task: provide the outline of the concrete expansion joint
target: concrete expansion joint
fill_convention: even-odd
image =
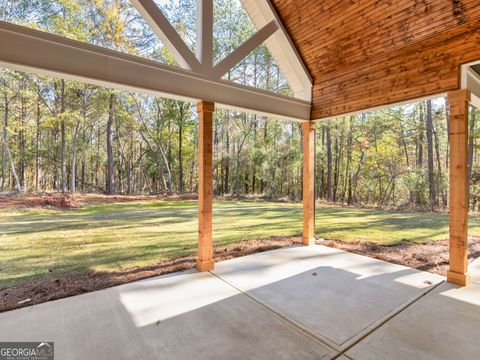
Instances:
[[[304,333],[309,336],[313,338],[321,343],[338,352],[341,350],[339,346],[331,341],[320,336],[310,330],[298,322],[283,314],[256,298],[226,279],[215,273],[210,271],[211,274],[252,300],[256,303],[272,313],[276,316],[284,320]]]
[[[423,298],[442,284],[446,282],[443,280],[433,285],[425,291],[418,296],[402,305],[395,311],[391,313],[366,332],[356,339],[350,344],[333,357],[331,360],[336,360],[345,355],[347,351],[348,351],[367,337],[390,321],[397,316],[402,313],[408,308]]]
[[[230,281],[217,274],[210,270],[210,274],[211,274],[236,290],[242,294],[243,294],[276,316],[284,320],[304,333],[332,349],[337,354],[328,356],[329,360],[341,359],[343,357],[349,359],[346,355],[347,352],[367,337],[414,304],[445,282],[445,279],[435,284],[423,291],[417,296],[408,300],[397,308],[397,309],[389,313],[383,318],[367,327],[363,332],[339,345],[326,338],[320,336],[305,326],[286,315],[276,310],[267,304],[242,289]]]

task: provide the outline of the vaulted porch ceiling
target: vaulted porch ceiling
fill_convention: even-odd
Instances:
[[[312,119],[322,119],[429,96],[442,94],[460,88],[460,65],[480,59],[480,2],[476,0],[423,0],[372,1],[368,0],[323,0],[319,1],[305,0],[272,0],[277,12],[305,63],[313,79],[312,108]]]

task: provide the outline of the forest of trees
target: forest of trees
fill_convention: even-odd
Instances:
[[[0,69],[1,163],[0,192],[97,192],[109,194],[159,194],[197,192],[197,116],[194,104],[121,91],[64,80]],[[440,209],[446,207],[448,199],[448,111],[443,98],[335,119],[317,123],[316,163],[316,193],[318,198],[345,204]],[[302,199],[302,137],[300,124],[232,111],[216,110],[214,118],[214,191],[217,195],[256,195],[274,198]],[[0,0],[0,19],[141,56],[176,66],[173,59],[126,0],[56,0],[18,1]],[[220,0],[215,2],[215,60],[219,60],[256,31],[238,0]],[[225,76],[230,80],[289,95],[290,90],[275,61],[265,47],[260,47]],[[195,47],[195,0],[158,2],[189,46]],[[472,111],[469,147],[472,209],[480,208],[480,166],[478,162],[478,131]]]

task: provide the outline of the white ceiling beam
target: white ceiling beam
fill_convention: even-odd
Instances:
[[[197,0],[197,31],[196,35],[197,51],[197,58],[202,67],[203,73],[208,74],[210,73],[213,65],[213,0]]]
[[[195,56],[185,43],[181,38],[176,30],[170,23],[158,7],[153,0],[131,0],[131,2],[150,27],[156,34],[174,57],[181,67],[188,70],[199,72],[201,68],[200,64]]]
[[[154,61],[77,41],[0,21],[0,65],[16,70],[32,72],[130,91],[142,92],[175,99],[193,101],[203,100],[215,102],[218,107],[243,111],[292,120],[301,121],[310,119],[310,102],[301,99],[285,96],[219,79],[212,79],[189,71],[160,64]]]
[[[263,43],[267,39],[276,32],[279,28],[278,24],[276,20],[273,20],[259,30],[249,39],[241,45],[217,64],[214,68],[212,76],[220,78],[224,75],[247,56],[255,49]]]

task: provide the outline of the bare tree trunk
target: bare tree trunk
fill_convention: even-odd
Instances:
[[[72,153],[71,175],[71,191],[73,195],[76,191],[76,173],[77,153],[78,135],[80,124],[80,122],[77,122],[75,128],[73,136]]]
[[[254,124],[256,120],[256,116],[255,114],[253,120],[250,120],[248,127],[244,133],[242,137],[239,138],[237,143],[236,164],[236,179],[235,183],[236,187],[236,195],[238,196],[240,195],[241,185],[240,179],[241,171],[241,153],[244,146],[246,140],[253,128],[253,124]],[[243,114],[243,124],[249,121],[247,118],[246,114]]]
[[[12,175],[14,178],[18,194],[19,193],[23,192],[22,191],[21,185],[15,169],[15,166],[10,149],[8,145],[2,137],[2,141],[6,151],[11,167]]]
[[[96,156],[95,169],[93,172],[94,178],[92,181],[92,183],[96,184],[94,186],[97,188],[103,187],[104,186],[99,186],[99,170],[100,166],[99,161],[99,156]],[[98,155],[100,152],[100,143],[101,133],[100,128],[98,128],[96,134],[96,140],[97,147],[96,149]]]
[[[339,140],[337,136],[335,141],[336,155],[335,165],[334,180],[333,200],[335,203],[338,199],[337,193],[338,193],[341,171],[341,167],[343,155],[344,130],[344,127],[342,123],[341,129],[340,138]]]
[[[325,173],[324,158],[320,163],[320,188],[319,195],[321,198],[325,198]],[[322,125],[321,140],[321,145],[322,153],[324,152],[325,148],[325,125]]]
[[[426,121],[427,135],[428,157],[428,170],[429,192],[430,207],[432,211],[436,206],[437,201],[436,196],[435,182],[434,169],[433,141],[433,129],[432,106],[432,101],[427,99],[427,108]]]
[[[114,117],[115,105],[114,107],[115,99],[115,95],[113,92],[110,94],[109,105],[109,111],[107,125],[107,175],[106,192],[109,196],[115,194],[114,174],[113,153],[113,134],[112,130]]]
[[[184,118],[183,120],[184,114],[184,104],[180,102],[180,108],[179,106],[180,113],[178,139],[179,143],[178,148],[179,173],[179,193],[183,193],[184,188],[183,185],[184,181],[183,176],[183,126]]]
[[[449,144],[450,136],[447,135],[450,133],[450,113],[449,108],[448,97],[444,97],[445,105],[445,116],[446,118],[447,136],[446,152],[445,157],[445,167],[446,171],[448,171],[449,165],[449,152],[450,142]],[[448,196],[444,196],[443,201],[443,206],[447,208],[448,202]]]
[[[417,153],[416,168],[420,170],[423,166],[423,153],[424,131],[424,120],[423,107],[423,103],[420,103],[420,107],[419,122],[417,138]],[[419,186],[416,189],[416,205],[421,206],[423,202],[422,190]]]
[[[21,125],[19,133],[20,151],[20,181],[21,187],[25,190],[27,189],[26,168],[27,167],[26,162],[26,107],[24,94],[25,86],[25,78],[22,78],[22,89],[21,102],[20,121]]]
[[[36,130],[35,153],[35,191],[38,192],[39,190],[40,165],[40,150],[39,152],[40,144],[40,127],[41,113],[40,104],[41,98],[40,91],[40,87],[39,85],[37,89],[38,93],[37,100],[36,124]]]
[[[348,141],[348,149],[347,162],[345,176],[346,176],[345,183],[348,188],[347,202],[350,206],[351,205],[353,204],[352,193],[352,179],[351,164],[352,160],[353,144],[354,118],[352,115],[350,118],[350,125]]]
[[[437,160],[437,164],[438,178],[441,179],[443,178],[442,171],[441,159],[440,154],[440,145],[439,140],[438,131],[434,129],[434,139],[436,156]],[[442,188],[441,193],[442,201],[442,205],[445,206],[446,202],[446,198],[447,194],[446,193]]]
[[[85,182],[86,168],[85,170],[86,164],[85,159],[82,160],[81,173],[81,192],[84,193],[85,191]]]
[[[230,115],[228,110],[226,113],[226,120],[227,118],[226,127],[226,147],[225,170],[224,187],[224,191],[227,195],[229,192],[229,186],[230,164],[230,142],[229,131]]]
[[[327,197],[328,201],[332,201],[333,197],[332,188],[332,157],[331,138],[330,127],[328,126],[326,130],[327,146]]]
[[[2,140],[3,140],[2,145],[2,180],[1,191],[5,191],[6,169],[6,163],[5,159],[6,151],[6,147],[8,135],[8,126],[9,108],[9,104],[7,94],[5,90],[4,95],[4,122]]]
[[[63,116],[61,119],[61,192],[64,193],[66,192],[66,150],[65,127],[65,122]],[[64,114],[65,110],[65,82],[62,78],[61,83],[61,104],[60,115]]]
[[[420,109],[419,124],[418,128],[417,147],[417,168],[421,168],[423,165],[423,153],[424,131],[424,121],[423,106],[424,105],[420,104]]]

